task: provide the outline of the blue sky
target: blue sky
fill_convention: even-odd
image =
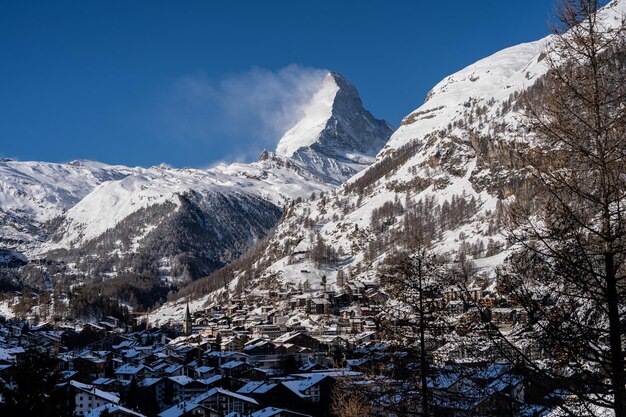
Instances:
[[[430,88],[445,76],[507,46],[537,39],[549,33],[548,23],[554,4],[549,0],[504,1],[500,0],[396,1],[115,1],[0,1],[0,156],[24,160],[69,161],[75,159],[94,159],[109,163],[147,166],[164,162],[174,166],[207,167],[218,161],[251,160],[264,148],[272,148],[299,104],[311,89],[322,68],[340,72],[357,87],[368,111],[397,125],[402,117],[420,105]]]

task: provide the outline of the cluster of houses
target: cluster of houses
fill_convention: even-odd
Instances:
[[[167,332],[155,329],[134,332],[108,331],[102,334],[103,338],[80,349],[67,350],[62,341],[65,330],[52,330],[49,325],[32,326],[26,331],[22,323],[5,323],[0,344],[0,382],[10,388],[12,384],[11,370],[30,349],[41,350],[56,356],[62,377],[58,388],[67,391],[67,407],[74,415],[95,417],[100,415],[127,416],[157,415],[162,417],[181,416],[300,416],[327,415],[335,381],[340,377],[357,375],[344,369],[332,369],[332,361],[320,341],[302,332],[288,332],[273,340],[262,338],[250,339],[237,350],[222,349],[218,338],[188,330],[189,334],[171,338]]]
[[[172,417],[195,416],[261,417],[270,416],[333,416],[333,390],[376,386],[372,354],[384,363],[388,357],[387,347],[379,338],[376,319],[386,298],[376,284],[351,281],[344,284],[340,291],[322,291],[306,294],[289,291],[256,291],[192,313],[186,307],[182,327],[155,326],[133,331],[113,317],[106,317],[97,322],[83,325],[83,331],[91,335],[90,343],[76,343],[77,331],[46,323],[36,326],[15,322],[0,323],[0,383],[10,388],[12,384],[12,369],[29,350],[35,349],[56,356],[62,377],[57,387],[66,393],[68,411],[77,416],[149,416]],[[445,356],[462,364],[452,366],[444,360],[429,378],[429,389],[435,396],[439,415],[486,415],[505,406],[511,411],[512,404],[523,404],[526,380],[509,367],[469,361],[456,347],[445,351]],[[510,325],[516,318],[515,310],[507,307],[493,307],[493,315],[504,325]],[[457,294],[450,292],[441,296],[449,304],[461,304]],[[399,380],[391,382],[392,390],[405,388],[406,382]],[[468,321],[472,319],[472,310],[463,309],[458,313]],[[490,303],[476,290],[470,294],[483,303]],[[459,393],[464,393],[465,400],[459,400]]]

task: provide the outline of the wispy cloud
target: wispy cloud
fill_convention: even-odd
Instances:
[[[183,76],[176,81],[159,103],[159,111],[163,135],[169,140],[185,143],[187,147],[200,146],[205,149],[209,147],[219,154],[213,157],[228,161],[247,161],[255,159],[261,150],[268,149],[273,150],[278,140],[285,131],[295,124],[302,115],[303,107],[320,87],[327,70],[291,65],[276,71],[256,67],[246,72],[232,74],[220,79],[213,79],[203,72]]]

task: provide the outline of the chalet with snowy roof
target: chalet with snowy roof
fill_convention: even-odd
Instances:
[[[303,311],[306,309],[307,305],[307,301],[309,296],[304,294],[300,294],[290,298],[289,302],[290,308],[291,310],[295,310],[300,309]]]
[[[120,385],[115,383],[119,380],[113,378],[101,377],[103,378],[98,378],[92,381],[91,384],[95,386],[97,388],[107,391],[115,391],[119,386]]]
[[[162,369],[162,371],[163,375],[168,377],[181,376],[185,375],[185,368],[183,365],[179,364],[168,364],[167,366]]]
[[[299,371],[303,373],[307,373],[317,371],[327,370],[329,368],[328,367],[316,361],[308,361],[302,365],[299,369]]]
[[[226,379],[221,375],[214,375],[208,378],[200,379],[198,380],[203,383],[207,388],[207,389],[215,387],[226,385],[222,382]]]
[[[162,359],[153,362],[149,364],[146,368],[144,375],[147,378],[153,378],[165,376],[164,370],[172,364]]]
[[[191,378],[187,376],[174,376],[170,377],[164,378],[158,383],[162,385],[162,391],[165,395],[163,402],[169,405],[179,403],[183,401],[188,401],[207,390],[206,385],[200,381]]]
[[[319,351],[320,342],[316,339],[312,337],[307,334],[300,332],[291,332],[283,335],[275,339],[274,339],[273,343],[278,347],[287,344],[295,345],[300,347],[307,348],[313,351]]]
[[[78,372],[71,370],[63,370],[65,371],[61,371],[61,380],[67,382],[71,379],[76,379]],[[2,370],[3,365],[0,365],[0,378],[2,378],[3,377]]]
[[[128,381],[137,380],[143,377],[146,368],[144,364],[136,365],[128,363],[123,365],[119,367],[115,370],[115,375],[118,380],[123,380]]]
[[[254,337],[262,337],[264,336],[273,339],[285,333],[286,328],[284,326],[272,324],[256,324],[252,329],[252,333]]]
[[[92,385],[82,383],[73,380],[69,382],[70,393],[70,397],[73,403],[74,415],[83,416],[89,411],[106,404],[116,405],[120,403],[120,397],[115,393],[105,391],[98,389]]]
[[[362,357],[364,358],[348,359],[345,361],[347,366],[350,370],[357,371],[364,371],[371,367],[371,358],[367,357]]]
[[[280,382],[272,382],[252,381],[240,388],[237,392],[243,395],[249,396],[257,400],[261,407],[268,407],[272,406],[290,409],[299,410],[306,408],[307,404],[301,395],[295,393]]]
[[[273,368],[265,368],[255,367],[243,372],[239,377],[242,381],[267,381],[276,374],[276,370]],[[276,365],[276,362],[272,363]]]
[[[192,399],[192,403],[201,404],[224,415],[231,413],[237,413],[245,415],[256,411],[259,407],[258,402],[253,398],[220,388],[214,388]]]
[[[302,376],[298,379],[282,382],[282,384],[300,398],[313,403],[319,403],[323,401],[326,404],[330,403],[332,390],[335,382],[334,379],[323,373],[314,373],[310,374],[301,374]]]
[[[245,362],[238,360],[234,360],[225,363],[219,366],[220,371],[224,377],[228,377],[237,378],[241,376],[245,372],[253,368],[253,366]]]
[[[249,355],[270,355],[275,353],[276,348],[275,344],[265,339],[256,339],[256,342],[252,344],[248,344],[243,348],[243,352]]]
[[[318,315],[327,314],[332,314],[333,310],[333,305],[328,299],[324,298],[310,298],[307,302],[307,311],[312,314],[320,314]]]
[[[215,375],[216,371],[217,370],[213,367],[209,366],[204,366],[196,367],[192,369],[192,376],[197,379],[206,379],[211,377]]]
[[[293,356],[296,355],[301,357],[303,355],[308,355],[312,353],[312,350],[308,348],[299,346],[291,343],[286,343],[280,345],[276,347],[276,356],[282,356],[289,355]]]
[[[244,337],[234,335],[234,336],[227,337],[223,339],[220,345],[220,350],[225,352],[226,351],[241,351],[245,343]]]
[[[349,281],[344,285],[343,289],[348,296],[351,302],[355,302],[361,300],[366,289],[365,284],[359,281]]]
[[[107,359],[90,353],[85,355],[78,357],[73,360],[73,367],[79,374],[82,378],[86,379],[93,378],[104,377],[107,366]]]
[[[324,335],[317,338],[324,347],[324,350],[331,351],[339,349],[345,349],[349,348],[350,344],[349,340],[348,340],[347,336],[329,335]]]
[[[142,363],[149,354],[144,350],[132,348],[128,349],[124,349],[118,352],[118,357],[122,359],[123,361],[127,362],[131,362],[137,364]]]

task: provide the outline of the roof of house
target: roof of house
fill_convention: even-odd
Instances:
[[[210,372],[214,370],[214,368],[210,366],[203,366],[195,368],[195,372],[199,373],[203,373]]]
[[[162,380],[160,379],[162,378],[144,378],[143,380],[138,383],[138,385],[144,387],[148,387],[153,385]]]
[[[111,345],[112,349],[116,350],[124,348],[127,348],[135,345],[137,343],[134,341],[125,340],[127,341],[122,341],[122,342],[116,345]]]
[[[112,378],[111,378],[102,377],[98,378],[93,381],[92,382],[93,385],[107,385],[112,383],[116,381],[116,380]]]
[[[230,391],[217,387],[195,397],[191,400],[192,402],[199,403],[215,395],[219,394],[227,396],[257,405],[258,405],[257,401],[252,398]]]
[[[236,391],[237,393],[244,394],[250,394],[254,392],[259,387],[265,383],[261,381],[250,381],[242,387]]]
[[[301,332],[295,331],[297,332],[290,332],[283,334],[275,339],[274,338],[274,343],[285,343],[292,339],[293,338],[299,335],[302,335],[309,336]]]
[[[300,368],[299,370],[304,371],[308,371],[316,367],[321,367],[325,369],[327,368],[326,366],[322,365],[317,362],[311,361],[313,362],[308,362],[301,367]]]
[[[116,394],[109,392],[100,390],[96,388],[90,384],[85,384],[74,380],[70,380],[70,385],[82,391],[98,397],[112,403],[117,404],[120,402],[120,398]]]
[[[79,373],[76,371],[71,370],[61,371],[61,376],[63,380],[66,380],[71,378],[77,374]],[[7,369],[5,368],[10,367],[13,365],[0,365],[0,370]]]
[[[168,379],[183,386],[188,384],[195,381],[191,378],[187,376],[183,375],[179,376],[172,376],[168,377]]]
[[[211,357],[220,358],[228,358],[232,356],[242,356],[246,357],[249,356],[243,353],[231,351],[224,352],[218,351],[212,351],[214,352],[210,352],[207,356]]]
[[[99,407],[93,409],[87,412],[84,416],[87,417],[99,417],[106,409],[110,413],[121,413],[124,415],[136,417],[146,417],[145,415],[129,409],[119,405],[106,404]]]
[[[225,363],[221,365],[220,366],[221,369],[233,369],[247,364],[245,362],[237,360],[233,360]]]
[[[279,414],[283,412],[285,410],[273,407],[267,407],[265,408],[257,411],[251,414],[250,417],[271,417]]]
[[[179,370],[183,367],[183,365],[177,364],[171,364],[164,368],[163,371],[164,373],[169,374],[173,373]]]
[[[219,381],[223,378],[222,375],[215,375],[211,377],[204,379],[199,379],[198,381],[206,385],[210,385],[215,383]]]
[[[275,383],[265,383],[255,389],[254,392],[256,394],[264,394],[268,392],[275,387],[279,385]]]
[[[183,402],[173,406],[157,415],[160,417],[178,417],[183,415],[198,408],[207,408],[200,404],[192,402]]]
[[[327,378],[327,375],[323,374],[311,374],[311,376],[305,379],[300,380],[288,381],[282,382],[282,384],[295,393],[301,397],[306,397],[305,391]]]
[[[145,365],[141,364],[140,365],[128,364],[124,364],[116,369],[115,372],[116,375],[135,375],[139,372],[145,368]]]
[[[152,371],[156,371],[164,369],[172,365],[168,364],[170,363],[163,362],[156,365],[150,367],[150,368]]]

